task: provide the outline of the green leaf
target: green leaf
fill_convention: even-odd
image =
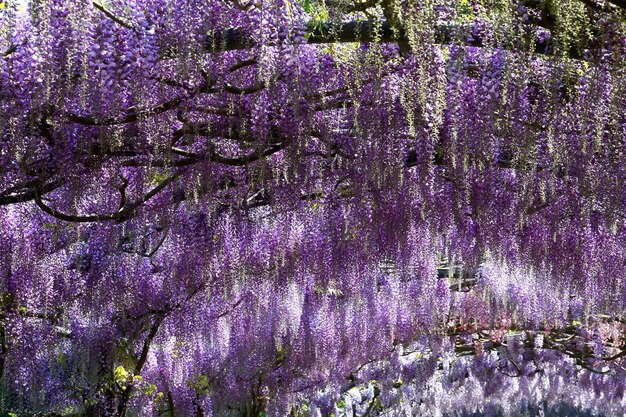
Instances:
[[[115,382],[124,388],[129,379],[131,375],[129,373],[124,367],[120,365],[115,369],[113,374]]]
[[[201,375],[198,379],[194,380],[189,380],[185,383],[191,388],[199,395],[205,395],[209,393],[211,389],[210,381],[206,375]]]
[[[148,384],[144,389],[144,393],[149,396],[153,395],[157,390],[157,386],[154,384]]]
[[[310,14],[312,11],[312,1],[310,0],[304,0],[302,6],[305,11]]]
[[[162,173],[157,172],[153,172],[148,176],[148,180],[151,184],[156,185],[165,181],[168,177],[169,176],[167,172],[160,172]]]

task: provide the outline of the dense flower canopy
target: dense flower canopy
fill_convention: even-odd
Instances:
[[[0,414],[58,416],[456,415],[542,413],[551,408],[613,416],[625,411],[626,321],[626,7],[625,1],[561,0],[324,0],[32,0],[28,2],[0,1],[0,364]]]

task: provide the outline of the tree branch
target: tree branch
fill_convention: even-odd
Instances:
[[[192,153],[177,148],[173,148],[173,152],[186,158],[175,160],[152,160],[144,162],[132,160],[122,162],[122,166],[141,166],[148,165],[154,167],[165,167],[169,166],[184,167],[190,166],[202,162],[209,161],[225,165],[236,167],[241,167],[271,155],[280,151],[286,146],[286,143],[276,143],[268,146],[264,151],[262,147],[243,157],[233,158],[223,156],[217,153],[214,149],[210,149],[207,153],[203,154]]]
[[[18,48],[27,44],[29,40],[25,39],[22,43],[16,44],[15,43],[10,45],[8,49],[1,55],[5,58],[6,58],[15,52]]]
[[[133,376],[140,375],[144,365],[147,360],[148,354],[153,340],[157,333],[160,326],[164,319],[164,315],[158,315],[155,319],[150,328],[148,335],[144,341],[140,355],[133,372]],[[131,384],[124,388],[122,392],[122,397],[117,408],[117,415],[120,417],[125,417],[128,401],[129,401],[133,391],[133,385]]]
[[[232,73],[240,69],[245,67],[254,65],[258,63],[258,62],[257,58],[252,58],[250,59],[244,60],[240,60],[235,64],[229,67],[229,73]]]
[[[211,318],[212,320],[216,320],[232,313],[235,309],[238,306],[243,302],[245,294],[244,295],[240,297],[238,301],[236,302],[229,308],[216,316]]]
[[[42,194],[50,192],[58,188],[64,184],[64,181],[59,179],[55,179],[42,185],[40,180],[33,180],[19,186],[12,187],[0,193],[0,206],[30,201],[34,199],[36,194],[36,189],[40,189]]]
[[[94,7],[104,13],[105,15],[116,23],[122,26],[135,32],[137,32],[137,28],[133,25],[124,19],[120,18],[114,14],[109,10],[97,1],[93,1],[92,3]]]
[[[374,42],[381,43],[397,42],[401,46],[409,44],[404,30],[394,29],[389,22],[385,20],[382,24],[369,20],[355,20],[347,22],[328,22],[310,21],[305,24],[305,30],[307,34],[307,44],[354,43]],[[222,51],[250,49],[256,46],[255,41],[243,30],[239,28],[232,28],[222,31],[212,32],[206,36],[203,47],[208,54]],[[434,29],[434,40],[436,44],[448,44],[459,40],[466,46],[484,47],[486,43],[479,34],[466,39],[459,39],[457,35],[464,32],[465,27],[453,25],[440,25]],[[549,55],[554,54],[551,47],[542,43],[538,39],[534,44],[534,53]],[[161,50],[162,58],[172,58],[176,55],[177,49],[174,45],[162,45]],[[288,39],[286,35],[282,35],[275,42],[274,46],[282,44],[294,44],[292,40]],[[568,52],[569,58],[581,59],[582,57],[578,51],[572,49]],[[502,45],[501,49],[512,49],[514,46]]]
[[[138,111],[131,112],[119,118],[111,118],[101,119],[91,116],[85,116],[72,113],[68,115],[70,121],[81,124],[91,126],[110,126],[132,122],[133,122],[166,112],[179,106],[185,97],[183,96],[179,96],[165,102],[150,109],[136,110]]]
[[[228,83],[224,84],[224,91],[234,94],[244,94],[242,95],[252,94],[261,90],[266,87],[264,82],[258,82],[247,87],[237,87],[233,86]]]
[[[124,208],[114,213],[84,216],[78,215],[72,215],[64,213],[44,204],[41,198],[41,192],[38,190],[35,191],[34,199],[36,203],[43,211],[52,216],[61,220],[72,222],[84,222],[107,221],[122,220],[132,215],[136,209],[160,192],[184,173],[185,169],[180,169],[168,177],[149,192],[139,199],[128,205]]]

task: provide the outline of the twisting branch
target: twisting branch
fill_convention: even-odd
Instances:
[[[150,316],[162,316],[164,317],[179,309],[192,299],[202,291],[207,288],[207,282],[203,280],[186,294],[186,295],[176,302],[174,303],[167,303],[162,307],[157,309],[153,308],[148,309],[144,312],[140,314],[132,314],[127,311],[125,317],[135,320],[141,319]]]
[[[42,184],[41,180],[37,179],[15,186],[0,192],[0,206],[24,202],[33,200],[36,194],[35,189],[40,189],[42,194],[50,192],[60,187],[64,184],[64,181],[60,179],[56,179]]]
[[[281,151],[287,144],[287,142],[273,143],[266,147],[261,146],[246,156],[233,158],[222,156],[215,151],[213,145],[208,152],[201,154],[188,152],[178,148],[172,148],[172,152],[185,157],[184,159],[174,160],[153,160],[145,162],[132,160],[122,162],[121,166],[139,166],[148,165],[154,167],[166,167],[168,166],[185,167],[208,161],[235,167],[240,167],[244,166]]]
[[[162,236],[152,250],[151,250],[147,253],[141,253],[141,256],[149,258],[155,255],[156,253],[160,248],[163,244],[166,239],[170,229],[170,225],[169,222],[165,229],[162,233]]]
[[[120,195],[120,202],[118,207],[118,211],[123,210],[125,206],[127,201],[126,192],[127,187],[129,182],[127,178],[123,176],[120,176],[120,177],[122,181],[121,185],[119,189]]]
[[[215,152],[212,152],[209,158],[211,161],[231,166],[244,166],[250,163],[271,155],[280,151],[284,148],[284,144],[274,144],[267,147],[264,151],[261,147],[255,151],[247,156],[239,158],[232,158],[224,157],[220,155]]]
[[[408,45],[408,39],[403,30],[399,30],[387,21],[380,23],[370,20],[356,20],[345,22],[321,22],[312,20],[306,23],[304,28],[307,34],[306,44],[354,43],[368,42],[387,43],[398,43],[403,49]],[[257,43],[240,28],[231,28],[223,31],[218,31],[207,34],[203,47],[206,52],[211,53],[230,50],[252,49]],[[462,26],[450,25],[440,25],[434,28],[434,42],[438,44],[448,44],[459,41],[468,46],[482,47],[486,45],[485,41],[479,34],[469,38],[459,38],[458,34],[463,33],[466,28]],[[551,55],[555,52],[549,46],[538,41],[533,43],[534,53],[546,55]],[[176,45],[165,45],[161,47],[161,56],[165,59],[173,58],[177,52]],[[282,34],[275,41],[274,46],[298,42],[288,39],[288,35]],[[571,49],[567,54],[571,59],[584,59],[578,50]],[[513,49],[512,45],[499,45],[503,49]]]
[[[153,257],[163,244],[167,237],[171,228],[171,219],[168,218],[166,224],[164,228],[161,232],[162,232],[162,236],[156,244],[150,251],[146,252],[144,251],[139,254],[144,257],[149,258]],[[182,200],[177,200],[174,206],[173,212],[177,211],[178,207],[179,207]]]
[[[101,119],[97,117],[80,115],[72,113],[67,115],[70,121],[89,126],[111,126],[133,122],[145,119],[177,108],[187,99],[198,93],[210,93],[214,92],[213,87],[217,80],[201,68],[200,72],[204,80],[200,85],[195,88],[191,89],[181,85],[179,86],[186,89],[186,93],[180,95],[162,103],[152,108],[131,111],[120,117],[112,117]]]
[[[374,386],[374,394],[365,412],[362,416],[363,417],[368,417],[371,413],[381,392],[378,386]]]
[[[405,39],[405,35],[403,26],[401,20],[399,4],[392,0],[381,0],[381,6],[386,20],[389,24],[397,39]],[[406,55],[410,53],[410,49],[409,45],[405,42],[398,42],[399,49],[402,55]]]
[[[233,140],[238,142],[255,143],[259,141],[250,134],[242,134],[239,126],[234,126],[230,123],[216,122],[211,124],[205,123],[197,124],[191,123],[181,119],[185,126],[179,130],[175,131],[172,143],[174,144],[180,139],[187,135],[192,136],[204,136],[208,137]],[[195,111],[229,116],[234,116],[228,113],[228,109],[216,108],[212,108],[208,107],[204,109],[194,107],[191,111]],[[182,153],[186,151],[172,149],[172,152],[184,156],[189,156]],[[224,114],[221,113],[223,109]]]
[[[319,100],[327,97],[334,96],[338,94],[345,93],[349,91],[349,87],[345,86],[336,89],[317,92],[311,94],[305,97],[309,98],[307,99],[315,100]]]
[[[138,111],[131,112],[119,118],[113,118],[101,119],[91,116],[86,116],[75,114],[68,114],[70,121],[81,124],[91,126],[110,126],[133,122],[166,112],[167,111],[177,108],[186,96],[178,96],[150,109],[136,110]]]
[[[124,19],[117,16],[105,7],[98,1],[93,1],[92,3],[95,8],[99,10],[116,23],[122,26],[135,32],[139,31],[134,25]]]
[[[181,176],[185,171],[185,169],[179,169],[160,183],[149,192],[139,199],[114,213],[84,216],[78,215],[72,215],[61,212],[43,203],[40,190],[35,190],[34,199],[36,203],[43,211],[52,216],[61,220],[72,222],[83,222],[112,221],[126,219],[134,213],[136,209],[149,200]]]
[[[240,299],[227,309],[221,313],[211,318],[211,320],[217,320],[223,317],[232,313],[243,301],[245,297],[245,294],[238,298]]]
[[[601,370],[594,368],[593,361],[600,361],[624,369],[618,364],[619,359],[626,357],[626,348],[621,347],[619,351],[612,355],[603,355],[597,358],[587,346],[580,347],[580,341],[585,338],[575,326],[568,326],[562,329],[547,332],[543,329],[526,330],[528,341],[537,335],[542,335],[544,339],[543,346],[539,347],[526,343],[524,347],[532,349],[551,349],[576,360],[577,365],[591,372],[599,374],[607,374],[611,372],[611,368]],[[508,348],[507,343],[502,341],[495,341],[481,329],[473,332],[477,337],[477,341],[481,343],[485,351],[500,351],[503,347]],[[456,339],[455,350],[458,357],[476,354],[475,346],[471,344],[466,344],[460,339]],[[515,360],[509,357],[508,359],[516,370],[514,374],[507,373],[500,365],[497,370],[510,377],[520,377],[523,373],[521,367]],[[458,327],[448,332],[449,335],[458,336],[467,332]],[[617,319],[611,318],[611,320],[620,321]]]
[[[168,408],[167,412],[169,417],[175,417],[175,408],[173,396],[170,388],[166,381],[165,380],[165,385],[167,397]]]
[[[255,93],[265,88],[265,82],[258,82],[247,87],[236,87],[226,82],[224,86],[224,91],[234,94],[241,94],[246,95]]]
[[[148,334],[142,346],[142,349],[138,360],[134,369],[133,375],[140,375],[144,365],[145,365],[152,342],[157,333],[159,328],[165,317],[164,315],[158,315],[154,320],[151,326]],[[133,391],[133,385],[131,384],[122,389],[122,397],[117,408],[117,415],[121,417],[125,416],[128,403]]]
[[[17,50],[19,45],[17,44],[11,44],[7,50],[3,53],[3,57],[7,57],[13,53]]]
[[[6,58],[14,53],[18,48],[27,44],[29,40],[25,39],[22,43],[14,44],[16,43],[11,44],[7,50],[1,55],[5,58]]]
[[[155,319],[145,340],[143,344],[141,353],[134,370],[135,376],[140,374],[147,359],[150,347],[151,344],[158,331],[159,328],[165,317],[164,315],[158,315]]]
[[[546,200],[546,201],[540,204],[529,207],[526,210],[526,215],[532,215],[537,213],[541,211],[550,206],[551,201],[550,200]]]
[[[240,69],[245,67],[254,65],[258,63],[257,57],[245,60],[241,60],[229,67],[229,73],[232,73]]]
[[[138,319],[150,316],[154,317],[148,333],[142,345],[141,351],[132,375],[140,375],[147,360],[150,349],[154,339],[161,325],[168,315],[181,307],[206,288],[206,282],[202,281],[199,285],[195,286],[185,297],[174,304],[169,304],[158,310],[151,310],[144,314],[138,316],[128,315],[131,319]],[[130,385],[122,390],[122,397],[117,409],[118,416],[124,416],[126,411],[127,405],[133,390],[133,385]],[[168,391],[168,399],[170,415],[174,415],[174,408],[173,399],[166,384],[166,391]],[[230,313],[236,306],[240,304],[243,299],[243,297],[225,313],[223,315]]]
[[[182,82],[175,80],[170,79],[165,77],[166,76],[152,75],[148,75],[147,78],[172,87],[179,88],[189,91],[193,89],[192,87]]]
[[[355,157],[352,155],[350,155],[341,149],[338,143],[331,141],[324,137],[323,132],[316,131],[311,132],[311,136],[317,138],[327,146],[328,146],[331,152],[330,156],[335,157],[333,156],[338,155],[346,159],[352,159]]]
[[[495,368],[504,375],[513,378],[518,378],[523,376],[523,373],[520,367],[517,363],[516,361],[511,358],[509,358],[509,360],[513,365],[515,369],[515,373],[510,373],[506,372],[504,368],[500,366],[498,366]]]

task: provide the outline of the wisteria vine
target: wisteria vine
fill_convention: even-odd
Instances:
[[[0,415],[79,416],[330,416],[503,414],[544,412],[548,404],[610,416],[624,413],[626,337],[626,3],[619,1],[291,0],[73,0],[0,1]],[[558,384],[571,384],[567,396],[558,391]],[[510,400],[525,395],[520,407]]]

